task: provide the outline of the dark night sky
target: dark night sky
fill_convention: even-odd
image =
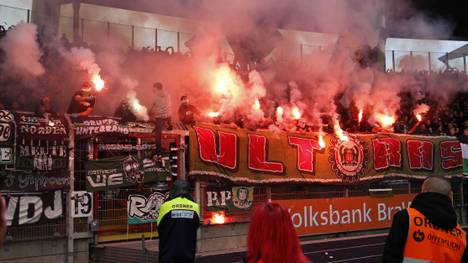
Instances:
[[[468,39],[468,13],[467,4],[463,4],[467,0],[411,0],[415,8],[423,12],[428,16],[436,19],[441,18],[447,20],[452,25],[454,30],[453,34],[453,38]]]

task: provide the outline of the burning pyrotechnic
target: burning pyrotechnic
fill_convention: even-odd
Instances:
[[[225,217],[223,213],[221,212],[219,213],[214,213],[212,217],[212,222],[215,224],[224,224],[225,222]]]
[[[101,91],[104,87],[105,83],[104,81],[98,73],[94,73],[91,79],[95,87],[96,92],[97,91]]]
[[[282,122],[283,121],[283,117],[284,111],[283,107],[279,106],[276,109],[276,119],[278,122]]]
[[[294,106],[291,111],[291,112],[293,119],[297,120],[301,118],[301,113],[300,109],[296,106]]]
[[[342,141],[348,141],[348,137],[347,136],[344,132],[340,126],[338,119],[337,119],[335,115],[334,123],[334,127],[335,135]]]
[[[218,95],[227,96],[231,97],[232,96],[236,97],[239,95],[241,88],[239,84],[241,83],[238,78],[232,70],[228,66],[224,65],[215,70],[213,74],[214,82],[213,86],[214,90]]]
[[[252,109],[253,107],[253,110],[257,111],[261,109],[261,107],[260,103],[258,99],[256,99],[254,103]]]
[[[129,108],[132,113],[140,119],[146,121],[150,120],[149,119],[147,108],[141,104],[136,96],[136,92],[133,90],[131,90],[127,92],[127,96]]]
[[[360,109],[358,115],[358,123],[361,123],[363,116],[363,109]]]
[[[421,122],[423,118],[422,114],[424,114],[428,112],[430,108],[428,105],[424,104],[419,104],[413,111],[413,112],[415,116],[419,123],[420,122]]]
[[[220,116],[220,113],[218,112],[207,112],[206,115],[207,116],[211,118],[215,118]]]
[[[324,135],[322,129],[320,129],[319,134],[319,144],[321,148],[321,149],[325,148],[326,145],[324,139]]]
[[[385,114],[381,114],[379,113],[377,114],[376,115],[376,119],[378,123],[379,123],[382,128],[389,128],[394,124],[396,120],[394,116],[389,115]]]

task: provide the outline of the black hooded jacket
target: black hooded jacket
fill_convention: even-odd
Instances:
[[[457,216],[453,208],[450,198],[442,194],[426,192],[424,193],[418,194],[412,202],[411,207],[417,210],[429,219],[432,224],[443,229],[452,229],[457,226]],[[386,241],[382,262],[387,263],[401,263],[403,260],[403,255],[409,228],[409,215],[406,209],[395,214],[389,234]],[[468,262],[468,255],[466,249],[463,256],[462,262]]]

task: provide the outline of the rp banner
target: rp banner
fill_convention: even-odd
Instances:
[[[330,134],[325,136],[325,147],[321,147],[317,135],[312,133],[302,134],[273,133],[265,130],[257,131],[251,131],[243,129],[230,129],[208,124],[202,124],[190,128],[190,176],[212,176],[225,178],[235,182],[248,182],[252,183],[269,182],[277,183],[286,182],[312,182],[349,184],[395,176],[423,178],[429,176],[461,175],[462,169],[462,159],[460,143],[453,137],[415,136],[400,134],[383,133],[369,134],[348,134],[348,140],[342,141]]]

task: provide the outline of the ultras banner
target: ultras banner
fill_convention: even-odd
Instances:
[[[154,158],[145,158],[139,159],[135,156],[131,156],[105,158],[100,160],[91,160],[86,163],[86,171],[87,191],[99,191],[114,188],[119,188],[134,185],[139,183],[143,183],[159,181],[167,181],[172,176],[168,167],[163,167],[161,161]]]
[[[460,143],[454,137],[414,136],[399,134],[348,134],[348,141],[342,141],[332,135],[328,134],[324,137],[325,147],[320,147],[318,135],[314,134],[298,134],[274,133],[267,131],[251,131],[243,129],[230,129],[208,124],[204,124],[190,128],[190,176],[212,176],[226,178],[235,182],[249,182],[253,183],[270,182],[313,182],[349,184],[395,176],[423,178],[429,176],[461,175],[462,169],[462,160]]]

